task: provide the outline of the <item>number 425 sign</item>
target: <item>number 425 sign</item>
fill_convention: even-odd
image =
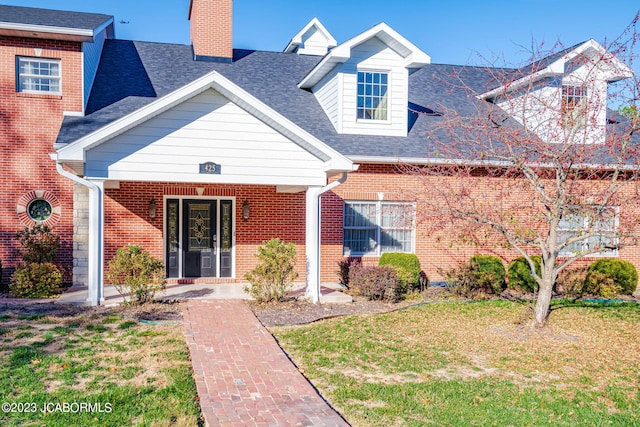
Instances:
[[[220,174],[221,172],[221,165],[211,162],[205,162],[207,163],[202,163],[198,166],[200,166],[200,174]]]

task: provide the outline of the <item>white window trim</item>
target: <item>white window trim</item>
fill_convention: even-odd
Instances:
[[[615,258],[619,256],[619,252],[618,248],[604,252],[597,252],[586,255],[586,257]],[[620,208],[616,206],[609,207],[605,209],[613,209],[615,214],[614,223],[614,230],[617,230],[619,226],[619,218]],[[574,257],[578,255],[572,251],[570,251],[565,247],[563,251],[559,252],[559,256],[564,257]],[[590,221],[589,217],[583,215],[582,220],[582,225],[586,228],[590,227]],[[582,248],[580,252],[584,252],[588,250],[588,239],[585,239],[580,242]],[[558,226],[558,231],[571,233],[574,230],[568,229],[563,229]],[[616,245],[618,240],[615,237]]]
[[[62,94],[62,67],[61,60],[57,59],[20,56],[19,56],[16,59],[16,90],[18,93],[37,94],[60,95]],[[20,64],[21,60],[45,63],[54,63],[59,65],[59,76],[44,76],[35,74],[31,75],[31,74],[24,75],[20,73]],[[28,90],[21,90],[21,82],[23,77],[42,78],[48,78],[52,80],[58,80],[58,91]]]
[[[416,228],[415,224],[416,208],[416,203],[404,201],[382,200],[375,201],[373,200],[346,200],[343,204],[343,224],[342,228],[343,232],[343,256],[354,257],[379,257],[384,253],[415,253],[416,249]],[[373,226],[369,227],[346,227],[344,224],[345,213],[348,203],[358,204],[357,203],[375,204],[376,208],[376,246],[374,251],[368,252],[346,252],[344,234],[345,229],[367,229],[374,228]],[[383,229],[388,230],[410,230],[412,234],[411,239],[411,251],[407,252],[402,251],[382,252],[382,246],[381,242],[382,236],[382,207],[386,204],[404,205],[410,207],[412,211],[412,225],[410,228],[396,227],[388,227]]]
[[[356,86],[355,91],[356,97],[355,101],[356,123],[371,125],[386,125],[391,124],[392,89],[392,74],[390,70],[370,69],[356,69]],[[370,73],[387,74],[387,90],[386,94],[387,98],[386,119],[382,120],[378,119],[374,119],[358,118],[358,100],[359,96],[358,91],[358,73]]]

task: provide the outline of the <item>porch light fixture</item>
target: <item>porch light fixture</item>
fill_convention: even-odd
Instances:
[[[245,200],[242,206],[242,216],[245,221],[248,221],[250,217],[250,205],[248,201],[249,200]]]
[[[156,206],[157,208],[156,200],[152,198],[149,202],[148,211],[149,216],[151,220],[155,220],[157,211]]]

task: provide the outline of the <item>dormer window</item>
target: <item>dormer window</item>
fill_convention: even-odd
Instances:
[[[380,72],[357,72],[357,119],[362,120],[375,120],[386,121],[388,117],[387,111],[388,105],[388,74]]]
[[[61,94],[61,69],[59,60],[36,58],[21,58],[17,60],[18,75],[17,82],[17,92],[36,93]]]
[[[562,105],[563,111],[569,111],[574,110],[581,105],[582,101],[586,99],[586,89],[580,86],[566,85],[562,85]]]

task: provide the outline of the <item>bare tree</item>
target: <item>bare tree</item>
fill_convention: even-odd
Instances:
[[[476,67],[472,70],[462,68],[447,78],[449,86],[447,97],[465,97],[466,108],[453,108],[446,104],[429,106],[434,112],[427,134],[430,161],[428,165],[402,165],[405,172],[421,177],[426,188],[419,201],[428,207],[421,210],[418,221],[435,229],[447,230],[468,243],[502,245],[516,251],[528,261],[533,276],[539,287],[535,309],[534,325],[540,327],[547,323],[553,287],[560,273],[571,264],[587,256],[614,255],[626,246],[639,244],[640,234],[638,196],[640,173],[640,139],[636,133],[638,125],[635,103],[639,99],[638,82],[630,66],[638,37],[635,31],[637,16],[624,35],[604,47],[592,40],[551,54],[537,55],[526,67],[514,68]],[[623,115],[609,108],[613,97],[619,106],[625,105],[629,114]],[[541,255],[541,273],[535,269],[533,255]],[[482,88],[478,83],[478,74],[483,76]]]

